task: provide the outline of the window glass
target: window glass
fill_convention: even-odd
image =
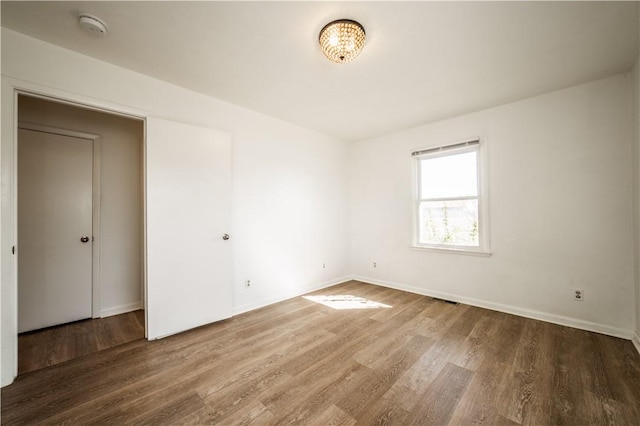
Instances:
[[[471,196],[477,196],[477,151],[468,152],[443,156],[432,158],[424,158],[420,159],[421,183],[421,198],[445,198]]]
[[[420,203],[419,224],[419,244],[467,246],[479,246],[478,199],[470,200],[426,201]]]

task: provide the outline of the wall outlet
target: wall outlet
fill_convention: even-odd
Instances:
[[[377,268],[377,262],[373,262],[373,268]]]
[[[322,266],[323,269],[327,268],[326,267],[325,263],[323,263]]]
[[[583,289],[575,288],[572,290],[573,300],[576,301],[583,301],[584,299],[584,291]]]
[[[246,281],[245,279],[245,288],[250,288],[251,286],[251,280],[247,279]]]

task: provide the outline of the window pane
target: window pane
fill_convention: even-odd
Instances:
[[[421,198],[437,198],[452,197],[477,196],[477,151],[463,153],[433,158],[425,158],[420,160],[421,182]]]
[[[419,209],[419,244],[430,244],[479,247],[478,210],[478,199],[465,200],[422,202]]]

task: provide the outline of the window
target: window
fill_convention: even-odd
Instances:
[[[480,165],[481,147],[479,139],[453,145],[419,151],[413,153],[417,168],[416,233],[415,238],[417,247],[445,248],[472,251],[481,251],[486,249],[486,229],[484,225]]]

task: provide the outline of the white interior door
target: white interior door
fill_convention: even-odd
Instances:
[[[18,144],[18,330],[22,332],[92,317],[92,172],[93,154],[92,140],[19,128]]]
[[[232,316],[232,273],[230,240],[222,238],[230,231],[231,213],[231,170],[230,135],[213,130],[149,117],[147,124],[146,158],[147,270],[147,331],[149,340],[162,337]]]

